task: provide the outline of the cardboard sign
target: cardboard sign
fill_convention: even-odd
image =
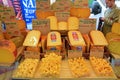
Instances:
[[[61,54],[60,50],[46,50],[46,54],[54,53],[58,55],[62,55]]]
[[[88,0],[74,0],[74,7],[77,8],[88,8],[89,6],[88,2],[89,4]]]
[[[50,8],[50,0],[36,0],[36,8],[42,10],[49,10]]]
[[[27,58],[40,59],[40,52],[27,51],[24,51],[24,57]]]
[[[38,19],[40,20],[36,19],[33,19],[32,22],[32,26],[34,30],[39,30],[42,34],[43,35],[47,35],[50,31],[50,20],[48,19]]]
[[[12,21],[5,21],[6,28],[6,32],[11,36],[21,36],[21,33],[18,27],[16,22]]]
[[[75,58],[82,57],[82,50],[68,50],[68,58]]]
[[[72,2],[69,0],[58,0],[54,3],[53,10],[55,10],[57,12],[68,12],[70,9],[72,5]]]
[[[82,33],[88,34],[91,30],[95,30],[96,28],[96,19],[81,19],[83,18],[79,19],[79,31]]]
[[[56,12],[55,15],[57,17],[58,21],[67,21],[69,16],[70,16],[70,13],[68,12]]]

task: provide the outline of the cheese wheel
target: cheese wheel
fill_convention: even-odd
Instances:
[[[48,32],[47,41],[47,49],[50,50],[61,50],[62,43],[61,38],[61,36],[59,32],[54,31],[49,33]]]
[[[63,22],[59,22],[58,25],[58,29],[61,30],[67,30],[67,22],[61,21]]]
[[[106,45],[107,47],[108,43],[105,37],[101,31],[93,30],[90,32],[90,36],[94,45],[105,46]]]
[[[57,30],[58,29],[57,24],[57,18],[54,16],[50,16],[46,18],[49,19],[50,19],[50,30]]]
[[[68,20],[68,30],[78,30],[79,26],[79,19],[76,17],[69,17]]]
[[[17,56],[16,47],[14,43],[12,41],[8,40],[0,40],[0,63],[13,63],[15,60]]]
[[[41,35],[41,32],[37,30],[31,30],[33,31],[29,31],[24,41],[23,46],[37,46]]]
[[[86,45],[81,33],[78,31],[69,31],[68,33],[68,37],[70,42],[71,48],[74,50],[81,50],[81,48],[84,53],[85,51],[85,47]]]

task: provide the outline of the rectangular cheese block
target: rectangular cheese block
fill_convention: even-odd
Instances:
[[[41,35],[41,32],[37,30],[31,30],[33,31],[29,31],[24,41],[23,46],[37,46]]]
[[[103,46],[107,46],[108,44],[108,43],[105,37],[101,31],[93,30],[90,32],[90,36],[92,41],[94,45]]]
[[[50,50],[61,50],[62,45],[61,36],[59,32],[54,31],[49,33],[48,32],[47,41],[47,49]]]

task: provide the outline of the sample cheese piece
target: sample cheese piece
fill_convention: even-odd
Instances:
[[[77,30],[79,27],[79,19],[76,17],[69,17],[68,20],[68,30]]]
[[[105,37],[101,31],[93,30],[90,32],[90,36],[94,45],[107,46],[108,44],[108,43]]]
[[[40,31],[34,30],[30,31],[29,31],[24,41],[23,46],[37,46],[41,35]]]
[[[49,33],[48,32],[47,41],[47,49],[50,50],[61,50],[62,45],[61,36],[59,32],[54,31]]]
[[[46,18],[49,19],[50,19],[50,30],[57,30],[58,29],[57,22],[57,18],[54,16],[50,16]]]
[[[4,63],[2,64],[6,63],[4,64],[10,64],[14,62],[17,56],[16,46],[15,45],[12,41],[8,40],[0,40],[0,63]]]
[[[76,49],[80,49],[79,48],[81,49],[82,46],[84,52],[85,48],[84,48],[86,45],[81,33],[78,31],[69,31],[68,34],[68,36],[71,46],[76,47]]]
[[[58,30],[67,30],[67,22],[59,22],[58,25]]]

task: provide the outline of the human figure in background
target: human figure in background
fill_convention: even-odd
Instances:
[[[107,9],[104,14],[104,17],[101,17],[100,20],[101,21],[105,22],[104,23],[102,27],[100,26],[98,26],[98,30],[101,30],[105,36],[108,32],[111,32],[111,28],[113,23],[116,22],[120,21],[119,20],[120,10],[117,6],[116,7],[115,0],[105,0],[106,5]]]

